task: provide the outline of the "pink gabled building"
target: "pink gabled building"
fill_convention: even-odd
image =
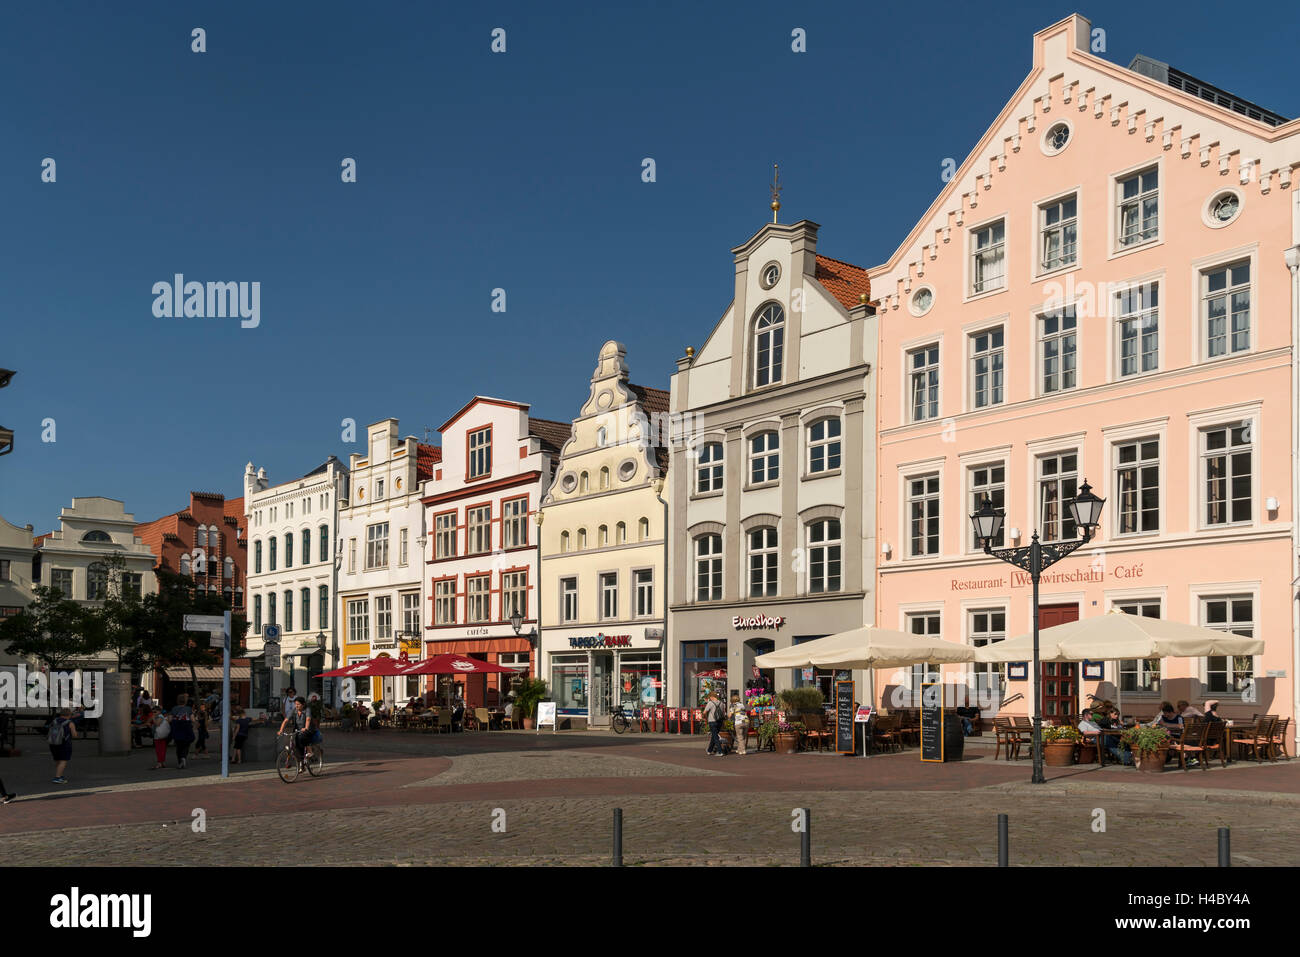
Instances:
[[[1259,657],[1106,662],[1102,679],[1085,678],[1083,663],[1044,665],[1044,716],[1076,714],[1091,695],[1123,698],[1123,710],[1149,720],[1163,700],[1218,698],[1226,718],[1297,712],[1297,451],[1297,353],[1300,319],[1300,125],[1146,56],[1125,68],[1090,53],[1091,23],[1076,14],[1035,34],[1031,72],[889,261],[869,272],[879,307],[878,427],[879,561],[876,619],[882,625],[978,645],[1029,631],[1032,605],[1028,576],[978,550],[969,517],[985,493],[1006,510],[1005,545],[1027,545],[1036,529],[1046,542],[1076,538],[1065,506],[1085,479],[1106,502],[1096,539],[1046,572],[1039,618],[1044,626],[1119,609],[1256,635],[1266,642]],[[1000,666],[978,666],[975,681],[996,692],[986,713],[1031,711],[1031,682],[1012,680]],[[876,682],[882,698],[921,679],[923,667]]]

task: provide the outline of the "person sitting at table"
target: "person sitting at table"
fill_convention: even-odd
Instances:
[[[453,731],[461,731],[463,728],[463,721],[465,713],[465,701],[461,698],[457,697],[454,702],[452,714],[452,721]]]
[[[1099,732],[1103,727],[1095,720],[1095,716],[1089,712],[1085,712],[1081,717],[1078,727],[1079,731],[1085,734],[1093,734]]]
[[[1204,717],[1203,713],[1198,709],[1191,705],[1185,700],[1179,700],[1176,704],[1175,709],[1180,716],[1184,719],[1199,717]]]
[[[956,707],[955,712],[961,719],[963,727],[963,736],[970,736],[973,732],[973,719],[980,717],[980,711],[978,707],[970,706]]]
[[[1184,725],[1183,717],[1176,712],[1172,704],[1166,701],[1162,703],[1160,711],[1150,723],[1150,727],[1162,727],[1172,736],[1181,735]]]
[[[1210,699],[1205,702],[1205,711],[1203,717],[1208,722],[1222,722],[1223,720],[1216,712],[1220,702],[1216,699]]]

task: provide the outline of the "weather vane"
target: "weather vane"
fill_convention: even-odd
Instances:
[[[777,215],[780,209],[780,193],[782,188],[779,184],[779,165],[774,163],[774,178],[771,187],[771,194],[772,198],[771,207],[773,214],[772,222],[777,224]]]

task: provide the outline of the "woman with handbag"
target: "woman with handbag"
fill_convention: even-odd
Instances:
[[[188,703],[189,698],[187,694],[179,694],[177,700],[177,705],[173,708],[170,716],[171,738],[175,745],[179,769],[185,769],[190,745],[195,739],[195,735],[192,718],[193,713]]]
[[[160,709],[153,708],[149,722],[152,731],[156,761],[153,769],[161,769],[165,767],[166,754],[171,730],[169,721]]]

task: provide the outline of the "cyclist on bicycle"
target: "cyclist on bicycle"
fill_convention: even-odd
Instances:
[[[319,725],[317,720],[307,708],[305,699],[299,696],[294,699],[293,711],[284,717],[278,733],[283,734],[288,726],[292,724],[294,731],[293,741],[294,753],[299,763],[299,770],[305,770],[305,748],[313,743],[319,737]]]

